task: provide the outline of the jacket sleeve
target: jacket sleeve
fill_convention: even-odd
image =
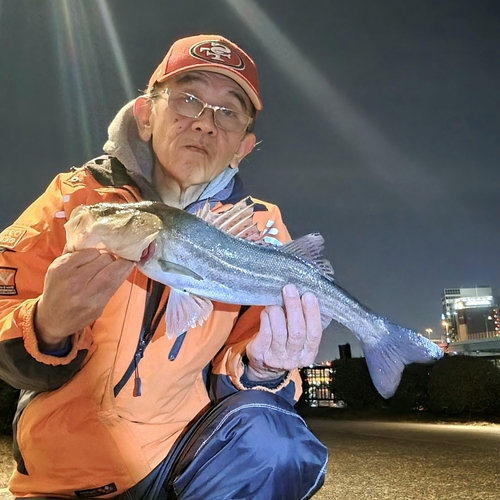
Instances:
[[[243,307],[239,316],[224,347],[214,359],[212,365],[211,391],[214,398],[219,399],[239,390],[256,389],[275,393],[286,399],[293,405],[298,401],[302,391],[302,385],[300,375],[297,369],[287,373],[285,377],[267,382],[261,385],[257,385],[249,382],[245,375],[246,346],[259,330],[260,326],[260,314],[263,308],[254,306],[252,307]],[[268,210],[256,212],[253,217],[264,240],[268,243],[280,245],[288,242],[292,239],[283,223],[279,209],[273,205],[265,204]]]
[[[44,353],[39,350],[34,328],[34,315],[39,297],[43,291],[44,279],[48,267],[55,258],[61,255],[65,244],[64,222],[73,202],[75,206],[79,204],[77,195],[70,201],[70,196],[63,191],[66,186],[69,193],[73,188],[83,188],[81,174],[70,173],[58,175],[43,194],[20,216],[16,222],[0,234],[0,378],[16,388],[38,391],[51,390],[59,387],[71,378],[80,368],[90,344],[90,329],[72,334],[70,350],[61,356],[55,356]],[[82,194],[87,190],[80,189]]]

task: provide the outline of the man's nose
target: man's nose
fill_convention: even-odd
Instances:
[[[203,131],[203,132],[212,134],[217,132],[217,127],[215,123],[215,115],[214,110],[207,107],[203,111],[199,117],[194,119],[193,123],[193,127],[197,130]]]

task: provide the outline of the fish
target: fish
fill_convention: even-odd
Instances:
[[[374,386],[385,399],[391,397],[397,389],[405,366],[411,363],[428,363],[438,360],[443,354],[442,350],[427,338],[411,330],[393,323],[364,306],[336,282],[331,264],[323,255],[324,239],[319,233],[311,233],[280,246],[267,244],[253,221],[254,204],[251,198],[246,198],[220,214],[213,213],[207,204],[195,214],[158,202],[146,201],[131,203],[102,203],[75,207],[65,225],[67,250],[73,251],[89,248],[99,248],[120,257],[135,261],[138,269],[146,276],[171,287],[165,316],[167,336],[176,337],[206,320],[214,308],[212,301],[249,306],[283,305],[282,290],[285,285],[294,283],[300,295],[310,291],[318,298],[323,329],[333,321],[349,329],[360,342]]]

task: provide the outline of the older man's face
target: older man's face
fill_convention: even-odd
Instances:
[[[216,177],[229,165],[237,165],[242,158],[251,151],[255,143],[255,136],[249,133],[224,130],[215,124],[213,110],[207,108],[198,119],[183,116],[169,108],[167,95],[162,93],[160,97],[155,99],[149,120],[153,149],[155,154],[155,169],[162,169],[164,174],[184,189],[190,186],[207,183]],[[172,90],[180,91],[192,94],[208,104],[225,107],[251,116],[251,106],[250,99],[238,84],[230,78],[219,74],[207,72],[190,72],[172,77],[164,86]]]

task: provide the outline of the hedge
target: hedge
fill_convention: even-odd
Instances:
[[[489,359],[460,355],[446,356],[436,362],[428,364],[412,364],[405,367],[400,384],[394,396],[385,400],[378,394],[371,381],[364,357],[333,361],[334,377],[333,386],[336,399],[344,400],[348,407],[355,410],[371,410],[398,413],[410,413],[416,410],[429,411],[438,416],[458,416],[468,418],[500,416],[500,371]]]
[[[433,413],[456,416],[460,415],[467,416],[473,416],[482,415],[486,416],[495,415],[500,416],[500,371],[487,359],[461,355],[445,357],[435,364],[430,372],[428,390],[429,397],[428,406]]]
[[[385,406],[387,410],[397,413],[405,413],[414,410],[424,410],[428,408],[428,384],[430,371],[434,364],[424,364],[414,363],[405,367],[400,383],[394,395],[386,401]]]
[[[372,383],[366,363],[365,358],[351,358],[353,359],[337,360],[332,363],[334,370],[333,391],[337,400],[342,400],[346,403],[348,408],[357,410],[376,409],[380,409],[383,404],[383,398],[378,393]]]

